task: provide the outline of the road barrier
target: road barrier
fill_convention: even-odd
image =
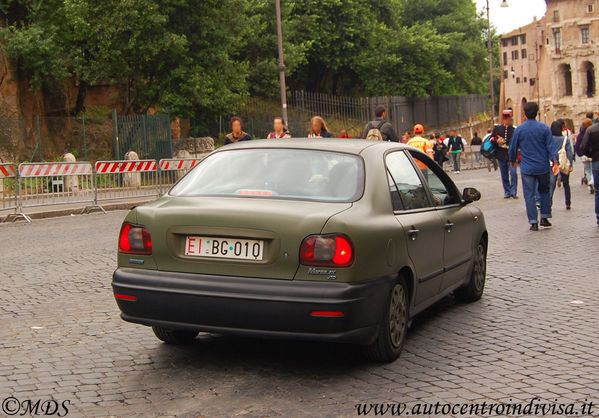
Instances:
[[[44,163],[21,163],[18,168],[17,184],[18,202],[17,213],[27,220],[31,219],[23,212],[24,208],[41,206],[86,203],[93,205],[95,190],[92,165],[88,162],[48,162]]]
[[[157,162],[154,160],[123,160],[119,161],[96,161],[95,168],[96,194],[95,202],[110,200],[115,200],[142,197],[157,197],[160,193],[160,188]]]
[[[202,160],[198,158],[184,158],[180,159],[163,159],[159,161],[160,177],[161,193],[164,193],[169,187],[175,183],[185,174],[199,163]]]
[[[0,164],[0,211],[13,210],[14,214],[9,214],[7,218],[15,219],[22,218],[30,222],[28,218],[23,215],[19,214],[17,210],[19,201],[18,196],[17,171],[17,166],[13,164]]]
[[[22,163],[18,167],[14,164],[0,164],[0,211],[14,210],[14,213],[7,215],[4,221],[23,219],[31,223],[31,218],[23,212],[24,208],[42,206],[87,203],[81,213],[88,213],[95,210],[105,211],[98,202],[134,198],[157,197],[200,162],[202,158],[181,158],[179,159],[143,160],[99,161],[93,166],[88,162],[58,162]],[[486,159],[477,160],[475,154],[480,149],[468,146],[462,156],[462,169],[482,168],[488,164]],[[448,172],[454,167],[447,163],[443,166]]]
[[[477,169],[486,167],[490,161],[480,155],[480,146],[467,146],[464,151],[461,155],[461,170]],[[446,161],[443,165],[444,170],[449,172],[453,170],[453,165],[450,161]],[[477,157],[477,153],[480,157],[480,161]]]

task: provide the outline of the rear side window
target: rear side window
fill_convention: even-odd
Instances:
[[[399,151],[390,153],[386,157],[386,164],[390,175],[395,184],[395,188],[391,187],[392,198],[394,209],[398,204],[397,199],[392,196],[396,190],[399,195],[400,200],[404,210],[410,210],[431,207],[427,192],[423,185],[415,168],[404,152]]]
[[[279,149],[240,149],[215,153],[203,161],[170,190],[170,195],[179,196],[224,196],[311,200],[335,202],[353,202],[361,197],[364,185],[364,169],[362,159],[355,155],[315,150]]]
[[[439,166],[435,162],[430,159],[421,158],[423,157],[416,153],[410,153],[420,168],[427,183],[431,191],[434,205],[437,206],[443,206],[455,204],[459,204],[461,202],[461,198],[452,185],[450,179],[444,174]]]

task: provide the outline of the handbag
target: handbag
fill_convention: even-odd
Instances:
[[[569,174],[572,166],[567,153],[566,149],[567,141],[570,140],[566,137],[564,137],[563,140],[562,146],[558,153],[558,160],[560,172],[563,174]]]

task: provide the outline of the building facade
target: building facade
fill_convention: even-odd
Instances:
[[[578,125],[587,112],[599,112],[599,102],[596,89],[596,69],[599,64],[599,0],[546,0],[547,11],[544,17],[516,30],[502,36],[501,45],[501,56],[502,78],[500,107],[514,109],[515,123],[521,123],[523,119],[522,106],[526,101],[534,100],[540,104],[540,120],[547,123],[559,118],[572,120],[574,125]]]

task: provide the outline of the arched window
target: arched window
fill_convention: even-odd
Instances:
[[[584,94],[588,97],[594,97],[595,95],[596,88],[595,71],[594,64],[590,62],[584,62],[582,70],[583,74],[583,80],[585,81],[585,85]]]
[[[513,102],[511,98],[508,98],[505,103],[505,109],[513,109]]]
[[[572,75],[571,66],[568,64],[560,64],[558,68],[559,78],[559,92],[561,97],[568,96],[572,96]]]

